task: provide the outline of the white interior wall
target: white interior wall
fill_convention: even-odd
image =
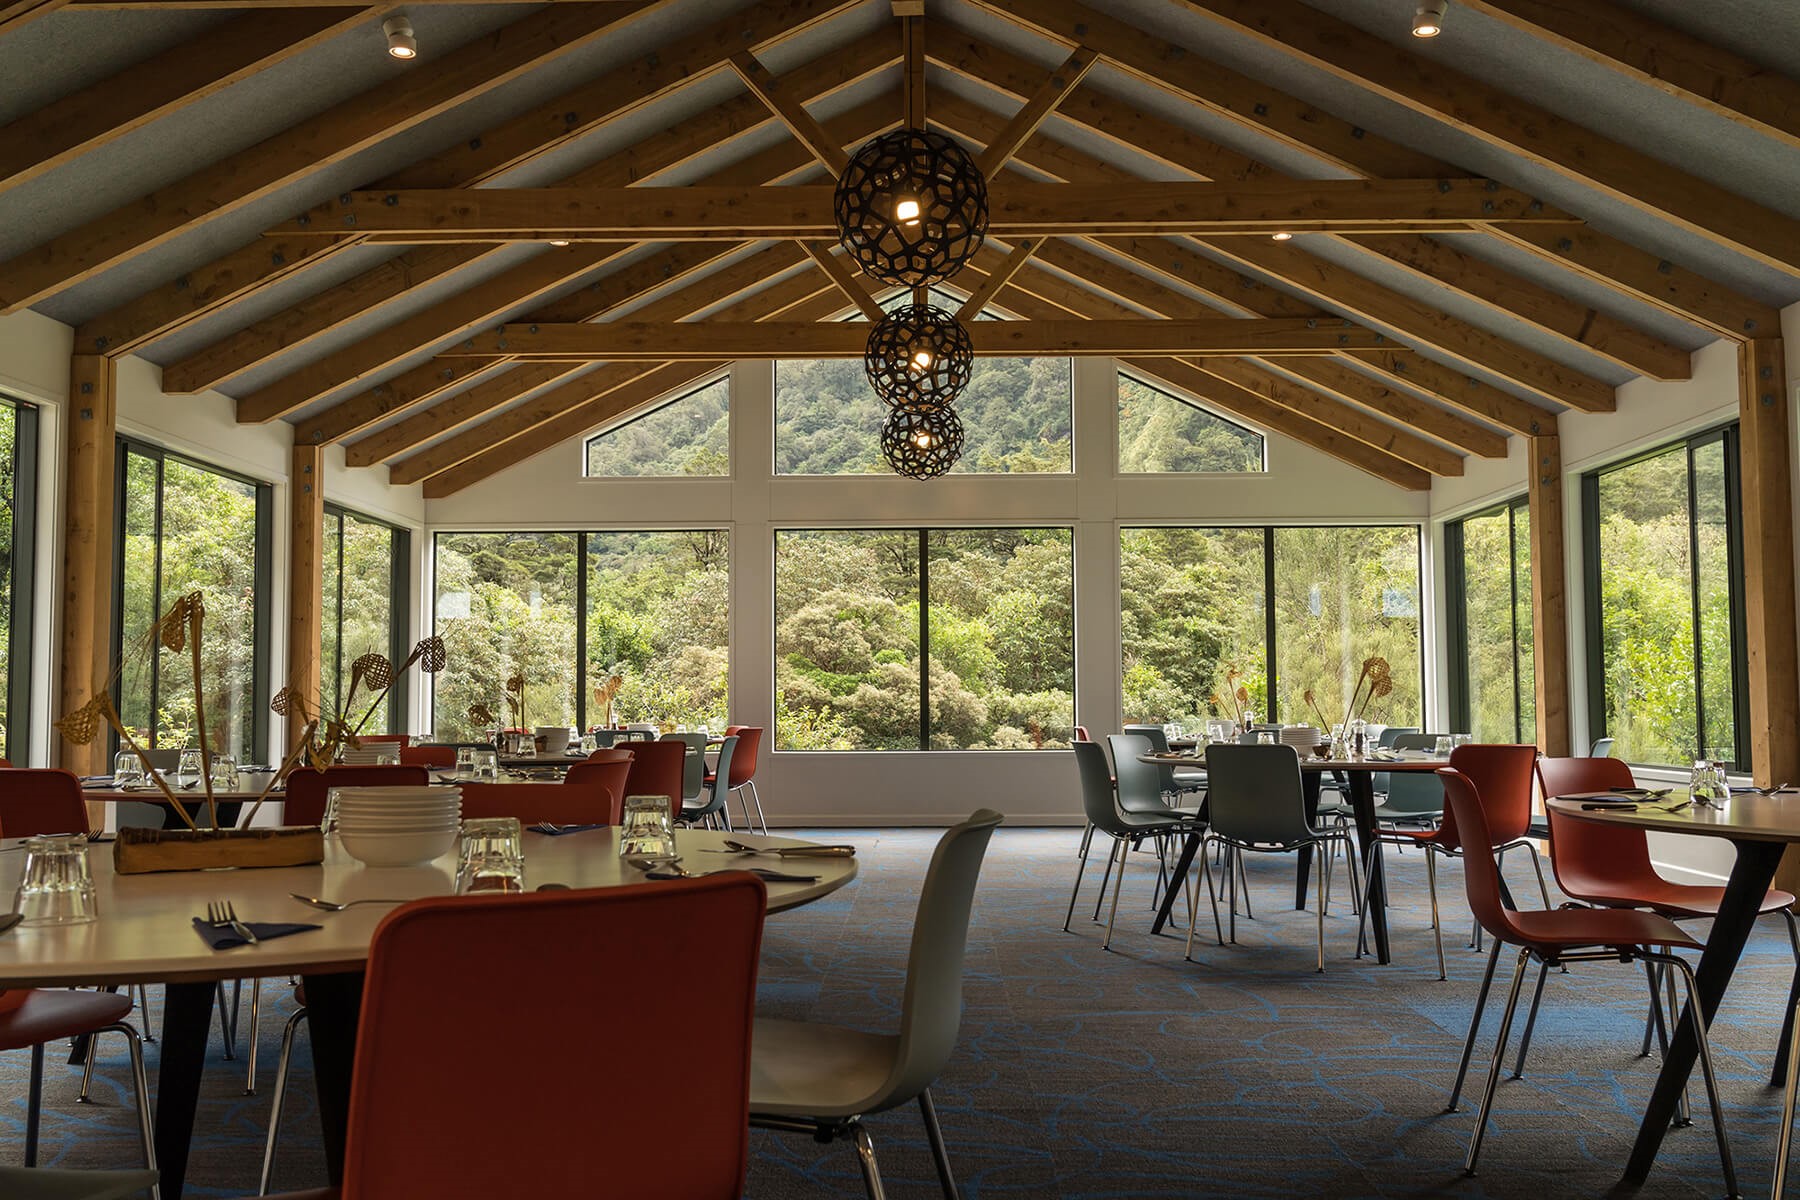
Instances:
[[[1138,524],[1423,523],[1429,498],[1393,487],[1291,440],[1268,434],[1268,472],[1219,476],[1120,476],[1116,469],[1116,367],[1110,359],[1077,359],[1074,364],[1074,474],[1050,476],[951,476],[924,483],[889,476],[777,477],[773,474],[773,363],[741,361],[732,372],[732,472],[727,479],[593,480],[582,478],[581,438],[572,439],[446,499],[426,503],[430,531],[721,526],[732,531],[731,711],[736,722],[773,728],[773,534],[780,528],[1024,524],[1066,526],[1075,530],[1076,719],[1098,733],[1120,727],[1119,529]],[[758,787],[773,818],[805,824],[940,824],[987,804],[1021,823],[1079,821],[1080,802],[1074,769],[1066,751],[887,752],[765,752]]]

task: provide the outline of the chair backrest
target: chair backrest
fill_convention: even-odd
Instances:
[[[423,900],[401,907],[382,922],[371,943],[352,1080],[342,1200],[391,1200],[395,1197],[576,1196],[598,1200],[675,1196],[720,1200],[741,1196],[747,1166],[750,1038],[766,890],[748,873],[732,872],[715,877],[603,889]],[[704,995],[707,1016],[674,1036],[657,1036],[649,1059],[622,1070],[619,1040],[643,1029],[644,1013],[678,1011]],[[596,1037],[558,1038],[555,1053],[518,1055],[505,1048],[524,1002],[535,1028],[552,1031],[596,1030]],[[673,1153],[643,1153],[646,1114],[677,1112],[688,1134]],[[482,1153],[444,1154],[446,1146],[485,1147]]]
[[[699,799],[704,787],[705,763],[704,753],[708,745],[708,735],[699,733],[668,733],[661,736],[662,741],[679,742],[693,752],[684,759],[683,770],[682,799],[687,802]]]
[[[545,823],[566,825],[611,823],[612,804],[608,793],[599,781],[591,779],[565,780],[562,784],[523,782],[493,783],[460,783],[462,818],[514,817],[526,825]]]
[[[329,790],[334,787],[424,786],[429,784],[429,773],[424,766],[383,764],[367,766],[329,766],[323,772],[306,768],[292,771],[286,781],[283,823],[291,826],[318,825],[323,821]]]
[[[686,746],[679,741],[640,741],[632,743],[633,762],[626,781],[626,798],[637,795],[661,795],[669,797],[673,812],[678,812],[682,803],[686,750]]]
[[[1088,728],[1084,725],[1077,725],[1073,726],[1072,740],[1083,742],[1092,741]]]
[[[1427,816],[1441,813],[1444,807],[1442,785],[1432,772],[1390,772],[1380,774],[1389,780],[1384,808],[1393,814]],[[1414,750],[1432,750],[1435,746],[1437,734],[1411,732],[1398,734],[1390,741],[1384,741],[1387,748],[1399,751]]]
[[[403,746],[400,751],[400,763],[404,766],[413,766],[453,768],[456,761],[457,747],[453,746],[432,744]]]
[[[1128,813],[1161,814],[1170,811],[1163,797],[1164,786],[1161,769],[1156,765],[1139,762],[1139,756],[1152,752],[1152,744],[1148,738],[1136,733],[1109,734],[1106,740],[1111,752],[1119,808]]]
[[[79,778],[69,771],[50,768],[9,768],[0,768],[0,824],[7,837],[27,837],[45,834],[90,833],[90,827]]]
[[[1466,775],[1474,784],[1482,797],[1490,833],[1495,839],[1490,845],[1501,846],[1524,837],[1530,827],[1532,815],[1532,789],[1538,752],[1534,744],[1471,744],[1454,748],[1448,765]]]
[[[1591,744],[1590,757],[1597,758],[1610,758],[1616,739],[1610,736],[1597,739]]]
[[[732,762],[738,742],[738,735],[728,735],[718,746],[717,768],[709,791],[703,785],[700,805],[686,808],[684,818],[690,822],[708,817],[721,810],[729,796],[729,780]],[[698,759],[700,755],[696,754],[690,757]]]
[[[727,736],[735,736],[737,740],[730,762],[727,789],[735,789],[744,786],[752,781],[757,771],[761,741],[765,730],[761,727],[733,726],[726,729]]]
[[[1072,744],[1079,775],[1084,813],[1088,822],[1103,833],[1116,836],[1125,833],[1126,827],[1118,812],[1113,779],[1102,743],[1077,741]]]
[[[1291,845],[1311,840],[1314,835],[1307,818],[1298,753],[1291,745],[1208,745],[1207,751],[1209,823],[1214,832],[1237,842],[1268,845]]]
[[[603,788],[607,796],[605,824],[618,825],[622,820],[624,790],[630,770],[631,756],[629,752],[604,751],[616,757],[605,760],[598,759],[599,751],[588,759],[572,765],[564,777],[564,784]]]
[[[1421,732],[1415,727],[1401,727],[1389,726],[1382,729],[1377,738],[1377,749],[1395,749],[1398,737],[1417,735]],[[1385,793],[1390,789],[1392,781],[1390,772],[1375,772],[1372,778],[1371,789],[1377,793]],[[1431,793],[1435,796],[1441,796],[1441,788],[1436,787],[1435,782]],[[1441,810],[1441,799],[1437,805]]]
[[[1516,924],[1513,911],[1505,903],[1496,851],[1498,830],[1488,822],[1488,805],[1474,780],[1453,766],[1436,770],[1445,792],[1447,822],[1453,820],[1462,837],[1465,887],[1472,913],[1483,928],[1500,941],[1518,945],[1527,941]]]
[[[993,831],[1004,821],[1001,813],[982,808],[945,832],[935,849],[920,890],[902,1000],[898,1051],[882,1097],[869,1111],[882,1111],[911,1101],[933,1082],[953,1052],[960,1028],[964,958],[974,891]]]
[[[1149,743],[1150,751],[1157,754],[1167,754],[1170,750],[1167,734],[1163,726],[1154,724],[1127,724],[1122,731],[1126,734],[1135,735],[1143,738]],[[1169,765],[1157,765],[1156,769],[1160,791],[1170,793],[1176,792],[1176,784],[1174,776],[1174,767]]]
[[[1569,817],[1547,807],[1551,864],[1560,888],[1572,898],[1589,900],[1610,899],[1633,894],[1662,882],[1652,864],[1644,831]],[[1634,786],[1635,780],[1627,763],[1610,757],[1570,758],[1543,757],[1538,760],[1537,769],[1545,798]]]
[[[586,762],[597,763],[631,763],[635,756],[633,750],[620,747],[608,747],[594,750],[587,757]]]

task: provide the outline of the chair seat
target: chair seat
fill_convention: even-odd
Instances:
[[[1153,810],[1120,810],[1117,815],[1123,827],[1130,833],[1147,833],[1168,832],[1176,827],[1191,824],[1196,818],[1196,813],[1188,810],[1161,807]]]
[[[0,1050],[22,1049],[58,1039],[87,1033],[119,1021],[131,1011],[132,1003],[128,995],[102,992],[50,990],[31,990],[17,1007],[0,1014]]]
[[[753,1025],[748,1108],[752,1114],[789,1117],[846,1118],[878,1111],[898,1056],[900,1040],[897,1036],[870,1034],[832,1025],[758,1017]]]
[[[145,1191],[159,1179],[155,1170],[116,1171],[73,1170],[0,1166],[0,1195],[10,1200],[122,1200]]]
[[[1517,912],[1511,915],[1525,944],[1541,950],[1573,949],[1583,947],[1664,946],[1702,950],[1702,945],[1667,918],[1655,913],[1619,908],[1587,909],[1566,909]]]
[[[1646,908],[1671,919],[1713,917],[1717,915],[1725,892],[1723,887],[1682,884],[1659,880],[1653,883],[1646,881],[1629,894],[1569,894],[1576,899],[1609,907]],[[1770,888],[1758,909],[1759,914],[1769,914],[1791,907],[1797,899],[1792,893]]]
[[[1177,785],[1184,788],[1201,787],[1205,786],[1207,781],[1207,774],[1203,771],[1186,771],[1177,769],[1172,772],[1172,778]]]
[[[1436,822],[1442,819],[1442,809],[1423,811],[1394,810],[1378,804],[1373,811],[1377,822]]]

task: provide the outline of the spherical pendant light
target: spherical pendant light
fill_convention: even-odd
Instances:
[[[858,150],[842,173],[834,195],[834,215],[842,244],[867,275],[892,286],[915,287],[943,281],[970,260],[981,247],[989,222],[987,183],[975,161],[954,140],[931,131],[907,128],[877,137]]]
[[[931,305],[908,304],[896,309],[872,328],[865,350],[865,372],[874,391],[887,405],[928,412],[948,407],[968,385],[972,376],[973,348],[969,334],[953,314]]]
[[[954,411],[947,407],[928,413],[899,409],[892,410],[884,421],[881,430],[881,446],[884,457],[895,473],[919,480],[934,478],[949,471],[960,458],[964,441],[964,429]]]

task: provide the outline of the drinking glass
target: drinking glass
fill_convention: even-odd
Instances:
[[[459,865],[456,890],[460,894],[486,892],[522,892],[524,872],[522,826],[516,817],[467,819],[462,822],[459,837]]]
[[[1447,759],[1451,754],[1456,742],[1452,735],[1437,735],[1433,749],[1434,757]]]
[[[676,856],[670,799],[662,795],[628,796],[625,800],[619,844],[620,857],[641,858],[657,863],[671,862]]]
[[[1273,732],[1268,730],[1261,730],[1257,732],[1257,744],[1262,745],[1271,745],[1275,744],[1275,736]]]
[[[215,792],[237,792],[240,784],[238,767],[233,756],[221,754],[215,754],[212,761],[211,783]]]
[[[597,739],[591,734],[586,734],[579,738],[578,747],[580,753],[585,756],[590,755],[597,749]]]
[[[146,784],[143,762],[137,752],[130,750],[121,750],[115,756],[113,772],[113,784],[116,789],[125,789],[141,787]]]
[[[177,784],[181,789],[189,790],[199,786],[203,769],[203,759],[199,748],[185,748],[180,751],[177,766]]]
[[[1696,759],[1690,773],[1689,791],[1692,802],[1699,807],[1725,807],[1731,797],[1724,769],[1721,764],[1704,759]]]
[[[95,889],[88,867],[86,834],[32,836],[25,844],[26,857],[19,886],[15,896],[14,911],[21,914],[23,926],[63,925],[93,922],[97,916]]]
[[[1452,734],[1452,742],[1453,748],[1459,748],[1468,745],[1473,744],[1474,740],[1473,734],[1469,733]]]
[[[517,737],[514,753],[516,757],[524,759],[534,759],[537,755],[536,739],[534,735],[527,733]]]
[[[1209,720],[1206,724],[1206,734],[1208,744],[1220,744],[1225,741],[1224,724],[1216,720]]]
[[[458,779],[470,779],[474,773],[474,762],[475,748],[466,746],[456,748],[454,775]]]
[[[498,756],[496,751],[485,748],[474,748],[470,751],[471,757],[471,776],[475,781],[492,783],[498,781]]]

